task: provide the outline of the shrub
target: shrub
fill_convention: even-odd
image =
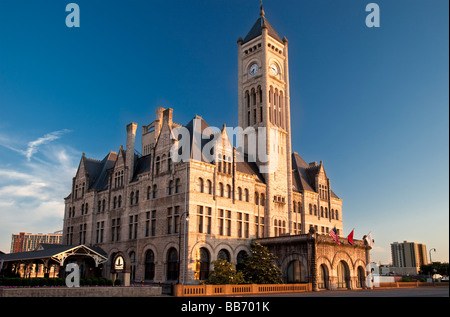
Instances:
[[[116,279],[114,282],[114,286],[118,286],[122,285],[122,283],[121,279]]]
[[[206,280],[206,284],[220,285],[229,284],[241,284],[245,283],[245,281],[242,272],[238,272],[234,269],[232,264],[225,260],[219,259],[212,262],[214,266],[214,271],[210,273],[208,279]]]
[[[401,281],[402,282],[412,282],[412,279],[409,277],[403,277]]]

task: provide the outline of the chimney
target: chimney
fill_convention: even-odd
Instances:
[[[169,108],[163,111],[163,122],[167,122],[168,125],[171,126],[173,122],[172,120],[173,116],[173,109]]]
[[[316,167],[317,166],[317,162],[312,162],[308,164],[310,165],[308,166],[312,167]]]
[[[136,123],[131,123],[127,125],[127,134],[126,155],[126,166],[128,170],[128,181],[129,183],[132,179],[134,171],[134,161],[135,145],[135,141],[137,125]]]
[[[159,106],[156,110],[156,115],[154,129],[155,127],[155,143],[156,145],[156,141],[159,137],[160,132],[163,121],[163,113],[165,110],[164,108],[160,107]]]

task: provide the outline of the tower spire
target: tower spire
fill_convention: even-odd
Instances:
[[[265,16],[265,13],[263,7],[263,0],[261,0],[260,12],[260,16],[263,17]]]

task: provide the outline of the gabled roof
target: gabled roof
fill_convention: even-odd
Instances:
[[[98,247],[90,247],[83,245],[69,245],[47,244],[42,244],[37,250],[33,251],[25,252],[21,252],[6,254],[0,254],[0,259],[6,262],[19,261],[31,260],[44,259],[52,259],[56,261],[63,260],[69,255],[87,255],[95,257],[102,263],[107,261],[107,255],[105,251]]]
[[[292,155],[293,180],[293,183],[296,188],[296,191],[301,192],[299,191],[306,190],[306,191],[319,192],[315,185],[315,179],[316,175],[320,172],[321,165],[316,166],[312,166],[308,165],[298,153],[294,152]],[[331,197],[340,199],[339,198],[331,189]]]
[[[265,26],[268,30],[268,33],[271,37],[275,39],[281,43],[283,43],[283,41],[281,38],[264,16],[260,16],[244,39],[242,44],[244,44],[248,42],[261,35],[262,35],[262,30]]]
[[[133,177],[132,182],[137,181],[139,175],[145,173],[149,172],[151,169],[151,155],[145,155],[147,156],[137,157],[135,155],[134,173]]]

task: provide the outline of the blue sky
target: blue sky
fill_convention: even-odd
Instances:
[[[152,122],[156,106],[173,107],[175,122],[185,124],[197,113],[213,126],[237,126],[237,38],[245,36],[259,16],[259,0],[96,1],[74,1],[81,7],[80,28],[67,28],[65,7],[70,1],[0,0],[0,251],[9,252],[11,232],[51,232],[62,229],[63,199],[70,191],[71,182],[83,151],[89,157],[101,159],[111,150],[117,151],[126,141],[125,125],[136,121],[140,126]],[[343,199],[343,217],[345,235],[355,228],[355,239],[371,231],[376,244],[371,254],[374,261],[390,262],[390,242],[406,240],[420,242],[438,250],[432,254],[433,260],[448,261],[449,247],[449,63],[449,4],[447,0],[415,0],[375,1],[381,9],[381,28],[367,28],[365,7],[371,0],[264,0],[266,17],[278,33],[289,40],[292,134],[292,146],[307,162],[323,160],[333,190]]]

